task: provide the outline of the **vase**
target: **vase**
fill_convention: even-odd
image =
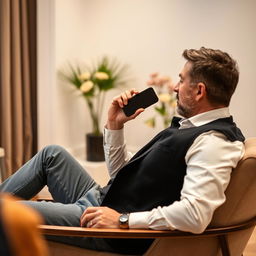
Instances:
[[[86,134],[86,157],[87,161],[99,162],[105,160],[104,154],[103,143],[103,134],[97,135],[90,133],[88,134]]]

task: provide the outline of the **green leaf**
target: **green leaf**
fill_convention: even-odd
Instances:
[[[155,127],[155,118],[153,118],[155,117],[151,118],[145,121],[145,124],[150,127],[153,128]]]
[[[155,109],[159,114],[163,116],[166,115],[166,110],[165,105],[160,106],[162,107],[155,107]]]

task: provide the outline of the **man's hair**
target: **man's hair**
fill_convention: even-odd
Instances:
[[[231,97],[235,90],[239,79],[239,73],[237,64],[235,60],[231,58],[229,54],[220,50],[216,50],[202,47],[198,50],[194,49],[188,49],[183,52],[183,57],[192,64],[190,72],[191,82],[203,82],[206,86],[207,96],[210,103],[214,105],[217,104],[228,106],[230,102]]]

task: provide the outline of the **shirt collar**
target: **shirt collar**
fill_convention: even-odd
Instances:
[[[220,118],[225,118],[230,116],[229,108],[227,107],[223,108],[216,109],[202,113],[199,114],[194,116],[187,119],[181,119],[179,123],[180,123],[180,129],[189,128],[196,126],[200,126],[213,121]]]

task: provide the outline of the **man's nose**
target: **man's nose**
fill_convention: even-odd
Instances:
[[[180,82],[176,83],[173,89],[173,91],[177,93],[179,89],[179,83]]]

